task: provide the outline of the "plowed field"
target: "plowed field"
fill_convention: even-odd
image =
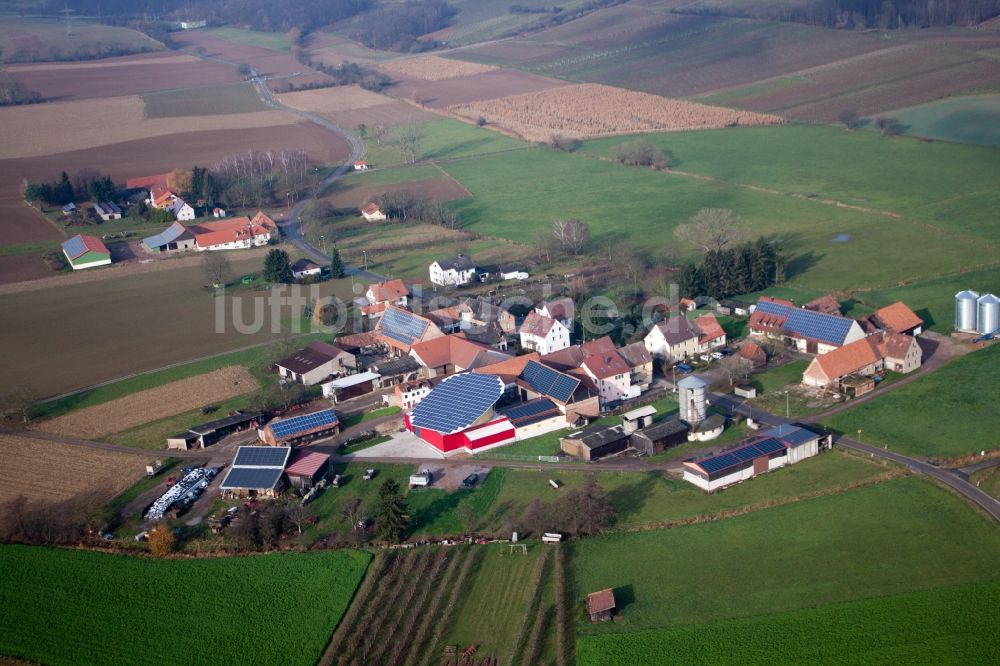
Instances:
[[[581,138],[650,131],[720,128],[730,126],[766,125],[784,123],[783,119],[777,116],[714,107],[596,84],[583,84],[547,91],[511,96],[474,103],[451,106],[448,110],[460,116],[473,120],[481,116],[497,127],[511,131],[528,140],[547,141],[554,133]]]
[[[495,70],[494,66],[448,59],[438,56],[418,56],[418,57],[395,60],[382,63],[381,68],[387,71],[416,78],[435,81],[475,75]]]

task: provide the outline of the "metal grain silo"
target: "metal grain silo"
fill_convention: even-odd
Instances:
[[[991,293],[987,293],[980,297],[977,302],[978,308],[978,322],[977,331],[981,334],[996,333],[1000,327],[1000,299]]]
[[[693,427],[705,420],[706,416],[706,398],[705,394],[707,383],[692,374],[677,383],[680,412],[680,419],[685,421]]]
[[[955,295],[955,329],[959,331],[973,332],[977,332],[977,314],[979,293],[967,289]]]

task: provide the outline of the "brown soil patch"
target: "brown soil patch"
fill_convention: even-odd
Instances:
[[[408,191],[422,197],[426,197],[436,201],[448,201],[472,196],[470,192],[455,180],[449,177],[436,178],[402,183],[375,185],[356,185],[342,191],[335,192],[327,198],[334,206],[342,208],[360,207],[369,202],[377,199],[383,194],[387,192]]]
[[[4,463],[0,468],[0,503],[24,494],[28,499],[65,500],[83,493],[97,492],[110,497],[120,493],[145,474],[146,457],[47,441],[0,433],[0,443],[4,456]]]
[[[422,104],[430,108],[441,109],[451,105],[462,104],[505,96],[551,89],[571,85],[565,82],[509,69],[497,69],[476,75],[433,81],[386,72],[393,77],[395,83],[390,89],[393,95],[403,99],[420,98]]]
[[[12,283],[29,280],[36,280],[42,278],[51,277],[56,275],[40,255],[9,255],[0,257],[0,284]]]
[[[298,110],[319,113],[357,109],[361,109],[393,103],[394,99],[364,89],[357,86],[343,86],[330,88],[284,93],[279,96],[280,102]]]
[[[546,141],[554,134],[583,138],[650,131],[686,130],[784,123],[780,116],[715,107],[597,84],[582,84],[545,91],[516,95],[474,103],[449,106],[448,111],[471,120],[483,116],[493,125],[532,141]]]
[[[456,60],[430,55],[389,61],[381,64],[381,68],[392,73],[425,80],[435,81],[475,75],[496,70],[495,66]]]
[[[350,147],[344,139],[317,125],[301,122],[260,128],[178,132],[166,140],[161,137],[145,138],[102,146],[100,150],[85,149],[26,159],[0,160],[0,244],[7,245],[37,240],[58,239],[62,237],[58,230],[35,210],[23,203],[17,190],[22,179],[36,180],[56,178],[63,169],[72,175],[82,168],[97,169],[109,174],[119,183],[129,177],[200,165],[209,166],[226,156],[247,150],[251,146],[258,150],[305,149],[314,161],[330,164],[342,163],[350,153]]]
[[[212,403],[248,393],[259,388],[257,381],[245,367],[231,366],[202,375],[180,380],[91,407],[78,410],[40,423],[36,427],[43,431],[75,437],[93,439],[205,406]]]
[[[149,64],[163,64],[201,62],[198,58],[190,55],[167,52],[156,54],[141,54],[96,60],[97,61],[25,63],[7,65],[6,72],[15,73],[32,71],[98,69]]]
[[[354,128],[362,122],[370,128],[380,123],[392,127],[404,124],[421,123],[441,119],[441,115],[415,106],[402,101],[395,101],[391,103],[366,108],[324,113],[319,115],[344,128]]]
[[[8,107],[0,111],[0,159],[31,157],[98,147],[120,142],[181,133],[195,127],[202,131],[233,129],[247,129],[294,124],[298,118],[288,113],[275,110],[235,114],[170,118],[144,118],[143,101],[137,96],[25,106]]]

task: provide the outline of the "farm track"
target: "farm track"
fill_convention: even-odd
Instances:
[[[567,556],[567,548],[559,544],[554,566],[554,583],[556,587],[555,601],[556,609],[556,666],[565,666],[575,663],[575,653],[573,635],[572,619],[568,611],[570,604],[568,597],[568,581],[569,571],[566,564]]]

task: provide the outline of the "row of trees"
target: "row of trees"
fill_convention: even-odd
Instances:
[[[261,206],[283,201],[288,197],[297,197],[308,188],[310,181],[310,170],[308,154],[305,150],[262,151],[251,150],[244,153],[229,156],[216,164],[207,175],[201,191],[214,193],[218,192],[227,201],[242,208]],[[190,186],[194,187],[194,177]]]
[[[0,72],[0,106],[18,105],[39,103],[43,101],[42,97],[39,92],[26,90],[20,83],[4,73]]]
[[[645,166],[660,170],[666,168],[670,161],[668,156],[664,151],[648,142],[640,139],[628,141],[615,147],[613,151],[614,158],[622,164],[634,166]]]
[[[408,190],[384,192],[379,199],[380,208],[389,220],[405,222],[432,224],[453,229],[460,227],[462,222],[456,212],[443,203],[434,201],[426,197],[422,197]]]
[[[49,501],[19,496],[0,504],[0,541],[44,545],[72,545],[97,536],[99,528],[112,518],[107,508],[107,497],[92,492],[61,501]]]
[[[382,90],[391,84],[391,79],[385,74],[353,62],[345,61],[335,66],[325,64],[314,60],[309,52],[297,46],[293,50],[294,55],[298,61],[305,65],[323,73],[334,79],[333,85],[340,86],[356,84],[365,89],[377,92]],[[323,83],[312,87],[323,87]],[[311,86],[300,86],[301,90]]]
[[[754,242],[723,250],[711,250],[705,254],[702,265],[686,264],[681,271],[678,280],[680,290],[683,295],[706,295],[716,298],[725,298],[730,296],[762,290],[780,283],[782,278],[781,258],[776,245],[763,237]]]

